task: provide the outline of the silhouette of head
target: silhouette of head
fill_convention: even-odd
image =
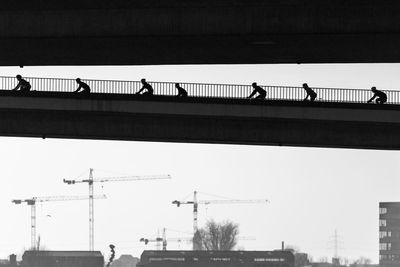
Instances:
[[[22,76],[18,74],[17,76],[16,74],[16,78],[19,80],[22,79]]]
[[[376,87],[374,85],[371,89],[371,91],[374,91],[372,92],[376,91]]]
[[[179,87],[181,85],[179,83],[175,83],[175,87]]]
[[[141,78],[141,82],[144,83],[146,82],[146,79],[143,78],[142,80]]]
[[[257,86],[257,84],[258,83],[254,82],[252,84],[253,87]]]
[[[308,84],[307,83],[303,83],[302,87],[303,86],[304,87],[308,87]]]
[[[77,83],[81,82],[81,80],[82,79],[78,78],[76,80]]]

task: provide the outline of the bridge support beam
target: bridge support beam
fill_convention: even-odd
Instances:
[[[317,114],[321,114],[321,108],[306,106],[302,103],[277,106],[250,106],[245,105],[229,106],[221,104],[225,110],[233,109],[236,111],[231,114],[213,116],[201,111],[203,106],[205,110],[210,108],[210,104],[192,103],[173,103],[166,109],[165,103],[133,102],[129,103],[125,101],[125,105],[138,105],[138,110],[144,110],[143,106],[151,106],[152,112],[117,112],[103,108],[87,110],[84,108],[78,111],[67,108],[63,110],[25,109],[0,108],[0,136],[17,136],[53,138],[154,141],[163,142],[206,143],[231,144],[264,145],[315,147],[353,148],[372,149],[400,149],[400,124],[397,119],[379,122],[379,116],[370,119],[371,110],[358,110],[356,115],[366,114],[358,119],[352,119],[352,109],[342,108],[325,108],[325,114],[320,118],[316,118]],[[400,110],[371,111],[387,117],[392,117],[400,114]],[[264,110],[264,115],[250,117],[248,111],[254,108],[260,114],[260,110]],[[93,100],[90,106],[111,106],[113,104],[103,105]],[[185,115],[173,111],[172,106],[181,111],[183,110],[189,114]],[[295,112],[285,114],[281,111],[291,109]],[[71,100],[75,103],[88,100]],[[49,106],[53,106],[53,101],[49,99]],[[165,109],[164,114],[159,108]],[[333,119],[336,115],[338,120]]]

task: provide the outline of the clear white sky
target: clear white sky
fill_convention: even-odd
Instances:
[[[25,205],[18,206],[11,203],[11,199],[38,196],[67,195],[87,195],[87,184],[69,186],[62,183],[63,178],[76,178],[91,167],[95,169],[95,176],[172,174],[173,180],[97,184],[94,192],[107,194],[108,199],[95,201],[95,248],[102,251],[106,257],[109,253],[108,244],[116,244],[117,255],[129,253],[139,257],[144,248],[155,249],[154,244],[146,247],[138,241],[142,237],[155,238],[159,228],[168,227],[167,237],[189,237],[192,229],[192,206],[175,207],[170,202],[189,195],[193,190],[236,199],[255,199],[266,198],[272,201],[267,205],[211,205],[199,208],[199,226],[212,217],[218,221],[229,219],[240,224],[240,235],[257,239],[239,242],[239,247],[251,250],[270,250],[280,248],[280,241],[296,246],[316,258],[333,256],[333,235],[336,228],[339,235],[339,255],[352,259],[364,256],[378,262],[378,202],[383,201],[399,201],[399,173],[400,153],[393,151],[222,145],[189,144],[113,141],[16,138],[0,138],[1,183],[0,194],[1,225],[0,230],[0,257],[4,258],[11,253],[20,253],[30,245],[30,209]],[[127,67],[50,67],[0,68],[0,75],[6,76],[57,77],[69,78],[138,80],[145,77],[150,81],[168,81],[249,84],[254,81],[264,85],[288,85],[299,86],[304,82],[316,87],[367,88],[375,85],[379,89],[400,89],[400,64],[328,65],[153,66]],[[88,248],[88,202],[84,201],[38,204],[38,233],[45,248],[55,250],[84,250]],[[190,249],[190,244],[169,242],[168,249]],[[199,199],[219,199],[199,194]]]

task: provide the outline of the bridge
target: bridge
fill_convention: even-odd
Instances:
[[[65,1],[43,0],[1,0],[0,49],[3,53],[0,59],[0,65],[95,65],[188,64],[249,64],[272,63],[359,63],[400,62],[400,21],[398,17],[400,6],[397,0],[306,0],[143,0],[71,0]]]
[[[245,144],[262,145],[359,148],[374,149],[400,149],[400,91],[385,91],[388,96],[388,103],[383,105],[365,103],[371,96],[370,90],[360,89],[313,88],[318,95],[315,102],[303,101],[305,93],[302,87],[274,86],[262,86],[267,92],[267,100],[245,99],[252,91],[251,85],[180,83],[190,94],[185,98],[177,98],[174,83],[166,82],[150,82],[156,91],[153,96],[135,95],[142,85],[139,81],[84,80],[91,86],[92,93],[86,94],[72,93],[77,87],[74,79],[25,78],[31,83],[33,92],[10,91],[16,84],[15,77],[0,77],[0,136],[20,136],[50,138],[65,138],[119,140],[131,140],[196,143]]]

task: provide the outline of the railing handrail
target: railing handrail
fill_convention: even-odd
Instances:
[[[173,84],[177,83],[189,85],[193,85],[226,86],[236,86],[247,87],[251,88],[251,84],[240,84],[218,83],[204,83],[194,82],[172,81],[152,81],[146,79],[147,83],[152,83],[163,84],[161,83]],[[311,86],[312,89],[324,90],[328,89],[333,90],[345,90],[370,91],[370,89],[364,88],[349,88],[333,87],[329,87]],[[108,80],[102,79],[89,79],[81,78],[82,81],[88,81],[115,82],[138,83],[140,83],[140,80],[128,80],[106,79]],[[75,81],[77,78],[66,78],[44,77],[38,77],[24,76],[24,79],[37,79],[52,80],[56,80]],[[289,88],[302,88],[302,86],[293,85],[258,85],[262,87]],[[388,92],[400,92],[400,90],[386,89],[380,89],[381,91]],[[10,78],[15,79],[15,76],[0,76],[0,78]]]
[[[146,81],[153,86],[156,95],[162,95],[171,96],[176,95],[175,82],[180,84],[188,91],[189,96],[196,97],[231,99],[242,99],[247,97],[253,89],[251,84],[233,84],[184,82],[172,81],[165,82],[155,81]],[[333,102],[365,103],[372,95],[370,89],[362,88],[339,88],[311,87],[317,94],[316,101]],[[108,94],[135,94],[142,86],[141,81],[117,80],[91,79],[80,78],[91,87],[92,92]],[[55,78],[33,77],[23,77],[32,84],[32,90],[47,92],[73,92],[78,86],[74,78]],[[302,86],[261,85],[259,85],[267,91],[267,99],[279,100],[302,101],[306,94]],[[18,82],[15,77],[9,76],[0,76],[0,88],[4,90],[13,89]],[[388,96],[388,103],[400,105],[400,90],[387,90],[383,90]]]

